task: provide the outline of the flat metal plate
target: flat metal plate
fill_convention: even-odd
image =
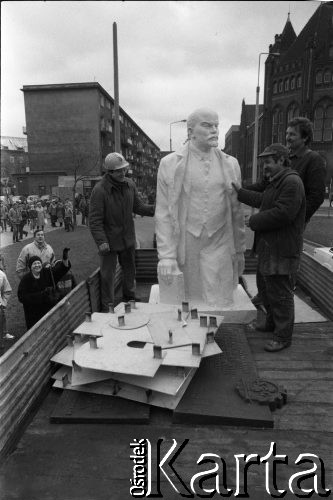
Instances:
[[[174,423],[197,424],[217,424],[253,426],[273,428],[273,419],[269,409],[256,403],[246,403],[237,393],[235,389],[236,385],[241,378],[249,380],[257,376],[256,367],[242,325],[222,325],[217,333],[216,339],[224,354],[203,359],[200,367],[179,404],[175,410],[173,419]]]
[[[50,418],[50,422],[55,423],[115,423],[124,424],[128,423],[135,424],[148,424],[150,411],[149,406],[119,398],[113,398],[96,394],[73,391],[63,391],[63,392]]]
[[[109,320],[107,324],[113,328],[117,329],[122,330],[136,329],[144,326],[148,323],[150,319],[149,315],[138,311],[134,310],[129,313],[125,314],[119,314],[113,315],[113,317]],[[124,316],[124,325],[119,325],[119,316]]]

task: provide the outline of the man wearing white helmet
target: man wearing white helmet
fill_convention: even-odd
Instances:
[[[104,168],[106,172],[101,181],[96,184],[91,194],[89,218],[89,228],[99,250],[100,260],[102,307],[102,311],[108,312],[110,303],[114,304],[114,281],[117,257],[123,272],[123,301],[135,299],[135,230],[133,218],[133,213],[140,215],[154,216],[154,205],[145,204],[140,197],[134,182],[125,176],[129,165],[121,154],[115,152],[106,155]]]

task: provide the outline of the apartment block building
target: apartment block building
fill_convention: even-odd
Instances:
[[[107,154],[115,150],[114,141],[114,100],[98,82],[86,83],[55,84],[47,85],[24,85],[22,89],[24,96],[29,162],[30,171],[28,175],[29,194],[52,193],[52,187],[58,186],[59,177],[69,176],[75,179],[84,177],[83,183],[88,192],[103,173],[103,161]],[[153,185],[156,180],[156,174],[159,158],[159,148],[120,106],[119,112],[120,124],[121,152],[129,160],[131,167],[130,173],[142,190]]]

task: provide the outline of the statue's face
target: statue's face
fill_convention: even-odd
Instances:
[[[207,151],[213,147],[218,147],[219,127],[219,122],[218,115],[214,112],[207,111],[207,112],[202,111],[198,114],[196,123],[193,128],[189,128],[192,143],[199,149],[203,151]]]

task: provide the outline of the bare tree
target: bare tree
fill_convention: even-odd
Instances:
[[[76,195],[78,183],[88,179],[93,175],[98,175],[97,172],[100,173],[101,156],[97,153],[89,153],[82,151],[73,151],[71,157],[71,168],[69,169],[69,173],[73,178],[72,192],[73,212],[73,220],[75,226],[76,224],[76,214],[75,205]]]

